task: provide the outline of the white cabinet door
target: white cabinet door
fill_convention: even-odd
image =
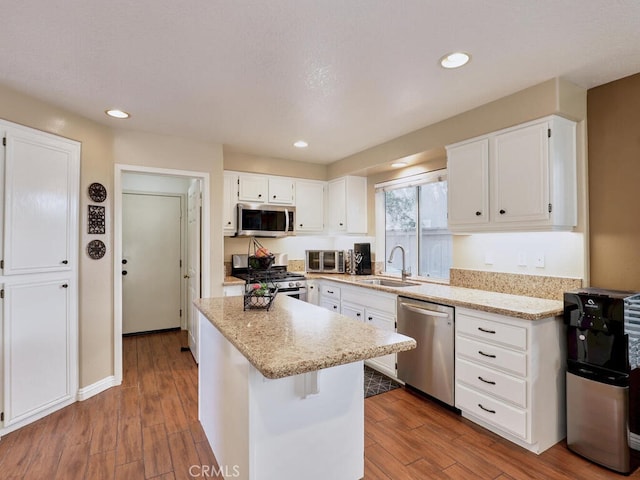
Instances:
[[[294,202],[294,183],[293,179],[284,177],[269,177],[268,180],[269,203],[278,204],[283,204],[292,205]]]
[[[296,183],[296,231],[301,232],[322,232],[324,227],[324,182],[317,182],[298,180]]]
[[[370,309],[365,309],[365,322],[370,324],[385,331],[396,332],[395,317],[388,314]],[[396,353],[370,359],[367,361],[375,368],[388,375],[396,377]]]
[[[320,298],[319,305],[321,307],[334,312],[336,313],[340,313],[340,301],[334,299],[330,297],[321,296]]]
[[[347,176],[328,182],[328,224],[330,231],[339,233],[360,234],[367,234],[367,180],[365,177]]]
[[[75,287],[69,278],[20,284],[5,284],[3,344],[4,376],[4,397],[5,427],[21,421],[73,399],[77,390],[77,330],[72,300],[75,296]]]
[[[496,222],[525,222],[545,220],[549,219],[549,140],[548,136],[549,126],[547,121],[497,135],[491,139],[491,158],[492,184],[491,191],[492,219]]]
[[[346,207],[346,178],[339,178],[328,183],[328,221],[329,229],[334,232],[346,232],[347,228]]]
[[[489,220],[489,169],[489,139],[484,139],[447,149],[448,199],[448,225],[467,225],[486,224]]]
[[[315,305],[319,305],[320,295],[319,286],[318,282],[311,280],[307,280],[306,284],[307,286],[307,302]]]
[[[4,247],[4,275],[28,274],[57,271],[70,271],[78,266],[70,264],[76,257],[77,214],[80,147],[78,143],[39,132],[8,128],[6,132]]]
[[[239,187],[238,200],[242,201],[258,203],[267,203],[268,199],[268,177],[261,175],[249,175],[241,174],[239,177]]]
[[[364,322],[365,316],[365,310],[362,306],[353,304],[345,303],[347,302],[342,302],[341,307],[341,314],[354,319],[360,321]]]
[[[236,233],[237,217],[237,209],[236,207],[238,199],[238,175],[225,172],[223,180],[223,190],[224,194],[223,203],[223,217],[224,235],[232,235]]]

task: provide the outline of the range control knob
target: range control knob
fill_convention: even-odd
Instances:
[[[302,286],[301,285],[301,282],[295,282],[295,286],[298,287]]]
[[[289,287],[293,287],[295,286],[294,282],[289,282],[288,285]]]

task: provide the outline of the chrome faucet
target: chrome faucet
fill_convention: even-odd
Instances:
[[[404,247],[398,244],[392,248],[389,258],[387,262],[392,264],[394,254],[396,250],[396,249],[400,249],[402,253],[402,264],[401,277],[402,281],[405,281],[406,277],[411,275],[411,273],[410,272],[406,270],[406,256]]]

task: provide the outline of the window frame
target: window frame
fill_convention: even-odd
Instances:
[[[386,253],[387,255],[386,209],[385,192],[398,189],[422,186],[431,183],[446,181],[448,182],[448,177],[446,168],[433,171],[400,178],[375,184],[375,194],[376,228],[375,232],[377,249],[378,255],[381,255],[384,263],[383,273],[396,274],[396,272],[387,272],[386,268],[387,264]],[[415,264],[407,265],[412,273],[412,277],[421,280],[425,280],[433,282],[449,283],[449,275],[442,277],[421,276],[416,273],[419,273],[422,242],[420,238],[422,234],[422,230],[420,220],[421,205],[420,198],[420,191],[416,191],[416,217],[417,221],[415,237],[416,252],[415,259]],[[451,253],[450,264],[450,269],[453,264],[453,258]],[[453,234],[449,231],[452,239]],[[447,217],[448,215],[448,204],[447,206]]]

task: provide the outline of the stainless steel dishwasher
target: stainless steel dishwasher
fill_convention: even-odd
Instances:
[[[418,348],[405,352],[397,353],[397,377],[410,386],[431,396],[449,405],[454,406],[454,308],[399,296],[397,306],[397,332],[415,338]]]

